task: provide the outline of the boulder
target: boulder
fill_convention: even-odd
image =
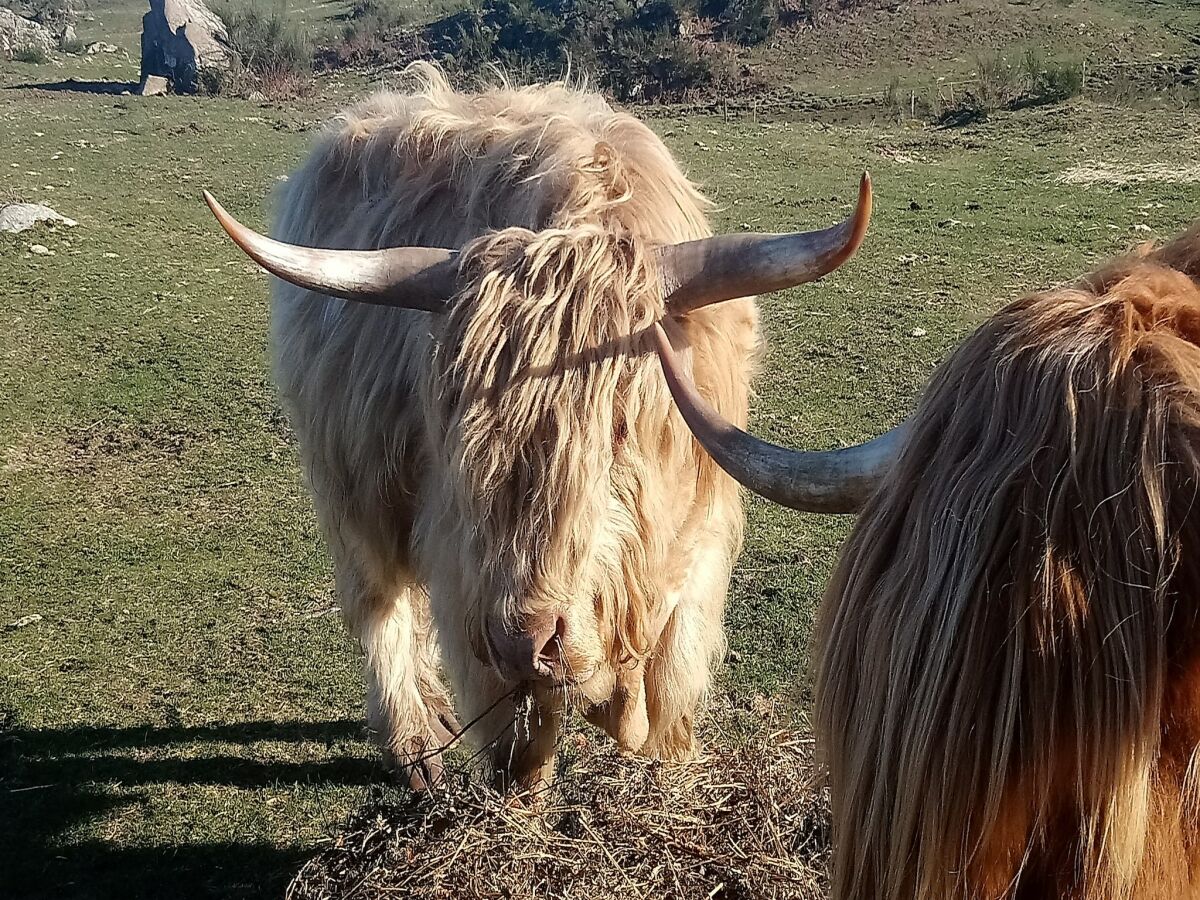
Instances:
[[[94,41],[85,46],[85,54],[90,55],[116,53],[119,49],[116,45],[102,41]]]
[[[134,93],[140,96],[161,96],[169,93],[169,83],[167,77],[156,75],[145,75],[140,83],[137,87]]]
[[[142,18],[143,30],[141,40],[141,73],[144,84],[152,76],[164,77],[176,93],[193,93],[197,90],[199,73],[206,69],[226,69],[231,63],[226,26],[201,0],[150,0],[150,11]]]
[[[27,230],[42,222],[65,225],[70,227],[77,226],[77,222],[61,215],[51,208],[40,204],[20,203],[0,204],[0,232],[16,233]]]
[[[10,57],[17,52],[25,50],[33,50],[49,53],[58,46],[58,42],[53,32],[41,24],[17,15],[7,9],[0,7],[0,55]]]

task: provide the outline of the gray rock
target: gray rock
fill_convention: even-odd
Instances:
[[[115,45],[104,41],[95,41],[88,44],[85,48],[85,53],[89,55],[94,55],[104,53],[113,53],[117,52],[119,48]]]
[[[74,227],[78,222],[61,215],[51,208],[40,204],[18,203],[0,204],[0,232],[17,233],[29,229],[42,222],[47,222]]]
[[[144,75],[142,80],[135,92],[138,96],[156,96],[167,95],[169,88],[169,82],[167,77],[158,75]]]
[[[11,57],[14,53],[24,50],[37,50],[47,54],[57,47],[58,42],[54,33],[43,25],[17,15],[7,9],[0,7],[0,56]]]
[[[143,18],[141,73],[144,82],[151,76],[160,76],[167,79],[172,89],[178,93],[193,93],[197,90],[199,73],[206,69],[224,69],[229,67],[231,58],[225,24],[200,0],[150,0],[150,10]]]

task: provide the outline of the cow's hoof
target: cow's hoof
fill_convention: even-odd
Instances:
[[[384,763],[386,768],[407,784],[415,792],[422,792],[430,790],[442,782],[444,775],[444,766],[441,753],[437,746],[424,740],[416,739],[403,751],[384,749]]]
[[[444,778],[444,768],[440,752],[439,754],[424,757],[421,761],[412,763],[406,767],[408,775],[408,783],[411,790],[418,793],[429,791],[441,784]]]

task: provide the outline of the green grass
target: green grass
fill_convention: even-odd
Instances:
[[[978,84],[979,59],[997,55],[1017,64],[1031,48],[1054,60],[1148,60],[1157,55],[1196,57],[1200,30],[1200,7],[1188,0],[1058,0],[1052,3],[1010,2],[1006,0],[944,0],[934,3],[864,4],[883,8],[871,11],[863,10],[841,17],[828,13],[816,29],[781,30],[765,44],[738,52],[739,57],[774,91],[841,96],[878,96],[895,79],[906,93],[961,92]]]
[[[207,186],[249,223],[262,225],[264,198],[303,155],[315,123],[364,86],[353,78],[324,83],[319,97],[292,108],[197,98],[139,98],[10,89],[29,80],[30,65],[0,64],[0,197],[46,202],[81,225],[0,237],[0,897],[255,897],[277,892],[318,840],[385,779],[363,735],[362,692],[355,650],[334,614],[330,572],[265,366],[266,281],[217,231],[198,195]],[[658,116],[651,123],[718,203],[721,228],[768,230],[827,224],[848,210],[860,170],[875,176],[878,212],[860,257],[820,284],[762,299],[771,350],[758,386],[753,425],[761,435],[794,445],[833,447],[870,436],[904,416],[936,362],[983,316],[1022,290],[1047,285],[1147,236],[1168,237],[1200,213],[1200,183],[1169,183],[1154,172],[1193,169],[1200,145],[1184,117],[1171,108],[1118,109],[1080,102],[1010,114],[963,131]],[[722,689],[734,695],[789,694],[806,703],[805,652],[816,602],[849,520],[798,515],[751,499],[749,528],[728,614],[731,649]],[[1102,165],[1151,177],[1123,185],[1060,183],[1059,175]],[[46,81],[94,66],[117,78],[112,60],[44,66]],[[42,618],[19,629],[5,626],[31,614]]]

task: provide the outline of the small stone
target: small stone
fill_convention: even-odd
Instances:
[[[14,630],[26,627],[30,625],[34,624],[43,620],[43,616],[39,614],[30,614],[9,623],[5,626],[5,630]]]
[[[29,248],[30,252],[37,255],[43,255],[47,256],[56,254],[55,252],[44,245],[38,244],[32,244]]]
[[[911,330],[911,336],[916,337],[922,337],[927,335],[927,330],[923,328],[918,327]]]
[[[0,204],[0,232],[16,233],[24,231],[40,223],[45,222],[73,227],[79,224],[74,220],[62,216],[50,207],[39,204],[18,203]]]

